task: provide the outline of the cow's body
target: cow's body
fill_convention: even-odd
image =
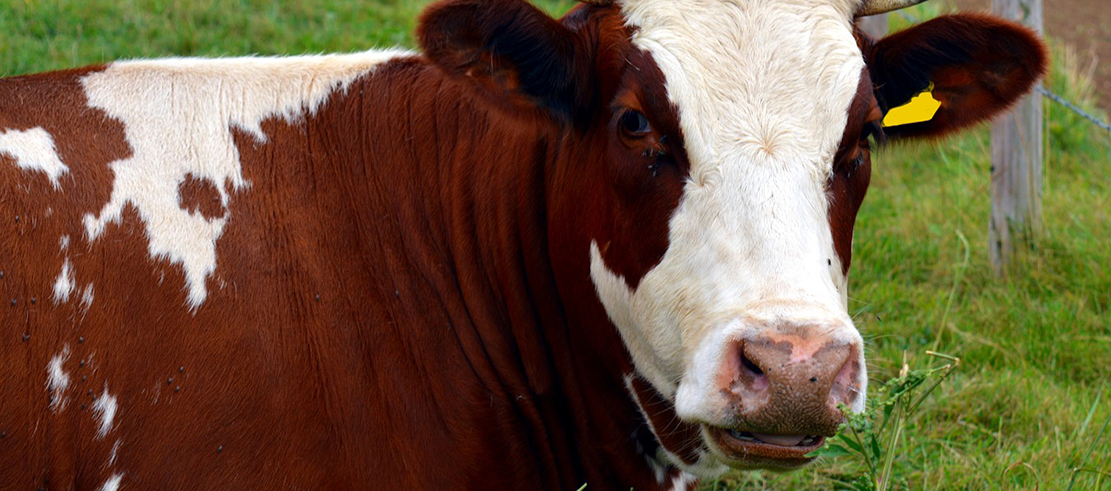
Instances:
[[[889,105],[876,102],[862,58],[885,50],[851,32],[853,0],[794,11],[736,9],[727,3],[684,14],[654,0],[580,8],[560,25],[520,2],[454,0],[431,9],[420,33],[428,55],[392,51],[321,57],[142,61],[0,80],[0,444],[0,489],[578,489],[686,489],[700,476],[735,467],[796,467],[837,427],[840,403],[863,407],[863,344],[844,309],[853,220],[868,183],[865,125]],[[711,84],[716,102],[688,71],[740,49],[738,63],[760,59],[761,50],[722,41],[718,55],[670,40],[693,38],[672,16],[714,22],[725,13],[742,19],[808,19],[798,30],[826,35],[784,47],[804,51],[835,45],[832,56],[808,55],[806,78],[779,64],[762,76],[740,77],[707,64],[704,72],[735,84]],[[1038,68],[981,115],[941,112],[942,128],[910,128],[908,134],[939,134],[1006,107],[1037,76]],[[760,93],[777,77],[822,85],[826,99],[810,108],[794,90],[783,91],[774,112]],[[816,118],[836,120],[818,134],[793,126]],[[875,96],[903,99],[894,81]],[[567,54],[571,34],[585,58]],[[757,34],[768,27],[752,21],[743,28]],[[737,114],[721,103],[732,100],[746,111]]]
[[[554,490],[579,487],[565,469],[591,469],[590,482],[647,486],[654,478],[647,461],[588,442],[622,442],[637,432],[635,409],[624,393],[622,354],[620,340],[612,329],[589,341],[566,329],[545,257],[542,168],[512,165],[553,148],[532,129],[488,123],[499,114],[465,104],[459,87],[425,62],[409,55],[368,53],[333,59],[202,61],[174,60],[11,79],[0,85],[0,128],[49,136],[68,170],[55,176],[30,167],[43,160],[3,158],[2,294],[4,298],[0,396],[0,474],[5,488],[95,489],[119,475],[133,489],[364,489],[369,482],[379,489],[515,489],[527,482]],[[158,190],[159,200],[111,198],[127,185],[109,170],[122,164],[142,168],[149,143],[166,151],[136,178],[136,190]],[[88,107],[90,85],[102,82],[119,93],[119,106]],[[309,76],[289,78],[299,89],[274,83],[302,64],[316,64]],[[217,110],[245,97],[252,119]],[[258,68],[236,79],[219,65]],[[318,83],[302,111],[300,86]],[[154,257],[152,237],[166,237],[161,257]],[[214,245],[215,270],[206,274],[204,267]],[[96,404],[110,400],[115,410],[106,415]],[[175,108],[218,104],[177,114]],[[182,130],[153,134],[151,127]]]

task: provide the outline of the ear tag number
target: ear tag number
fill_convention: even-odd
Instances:
[[[907,104],[891,109],[885,117],[883,123],[884,127],[891,127],[923,122],[932,120],[942,104],[933,97],[932,92],[934,85],[931,83],[927,89],[910,100]]]

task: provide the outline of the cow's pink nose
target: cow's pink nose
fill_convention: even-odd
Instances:
[[[856,345],[810,337],[787,335],[783,336],[758,336],[736,342],[730,359],[725,363],[723,379],[729,381],[723,392],[732,400],[738,423],[747,430],[780,435],[831,435],[843,417],[837,405],[851,405],[859,396],[860,389],[858,380],[860,374],[859,349]]]

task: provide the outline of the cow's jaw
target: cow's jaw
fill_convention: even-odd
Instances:
[[[862,410],[866,383],[862,340],[847,313],[846,273],[833,245],[826,188],[864,65],[850,27],[856,3],[848,0],[739,2],[716,1],[628,0],[622,6],[629,24],[635,28],[634,45],[650,53],[667,79],[667,96],[678,109],[690,164],[690,175],[679,204],[669,222],[669,248],[659,263],[633,288],[610,268],[596,243],[591,248],[591,274],[602,303],[621,334],[640,374],[671,402],[684,422],[703,425],[705,445],[716,458],[737,467],[794,467],[808,460],[804,457],[821,434],[790,434],[793,427],[828,435],[836,425],[828,414],[807,423],[770,424],[774,412],[790,412],[788,407],[773,408],[755,415],[744,412],[761,385],[770,382],[782,405],[820,405],[795,380],[805,365],[825,375],[814,384],[828,388],[856,410]],[[745,354],[784,364],[789,375],[767,373],[753,372]],[[747,417],[759,419],[762,432],[746,433]]]

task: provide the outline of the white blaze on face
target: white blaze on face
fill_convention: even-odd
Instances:
[[[729,340],[752,335],[763,325],[785,322],[835,326],[830,339],[859,342],[860,338],[846,312],[844,284],[830,229],[826,187],[865,63],[850,29],[857,0],[626,0],[622,5],[629,24],[635,27],[634,45],[649,52],[665,76],[669,98],[678,109],[691,167],[684,194],[670,221],[669,250],[633,291],[607,267],[595,244],[591,272],[603,304],[622,335],[639,371],[666,397],[674,398],[678,414],[685,419],[708,420],[717,417],[713,379]]]
[[[15,165],[24,170],[41,172],[46,174],[55,189],[60,189],[59,178],[69,170],[59,157],[52,136],[41,127],[37,127],[23,131],[0,129],[0,154],[15,160]]]
[[[110,201],[99,213],[86,215],[84,221],[89,242],[97,241],[110,223],[118,223],[124,207],[131,204],[145,223],[150,255],[184,267],[189,306],[195,309],[203,303],[207,295],[205,280],[217,269],[216,245],[231,214],[228,210],[220,217],[209,219],[181,208],[178,190],[188,175],[210,182],[219,193],[223,207],[227,210],[231,193],[247,188],[232,128],[245,131],[262,144],[268,140],[260,125],[264,120],[277,117],[293,122],[305,114],[313,114],[330,96],[384,62],[410,53],[402,51],[375,51],[356,54],[281,58],[195,59],[171,59],[114,63],[102,72],[90,74],[82,80],[90,106],[100,109],[123,124],[132,155],[109,164],[115,176]]]

